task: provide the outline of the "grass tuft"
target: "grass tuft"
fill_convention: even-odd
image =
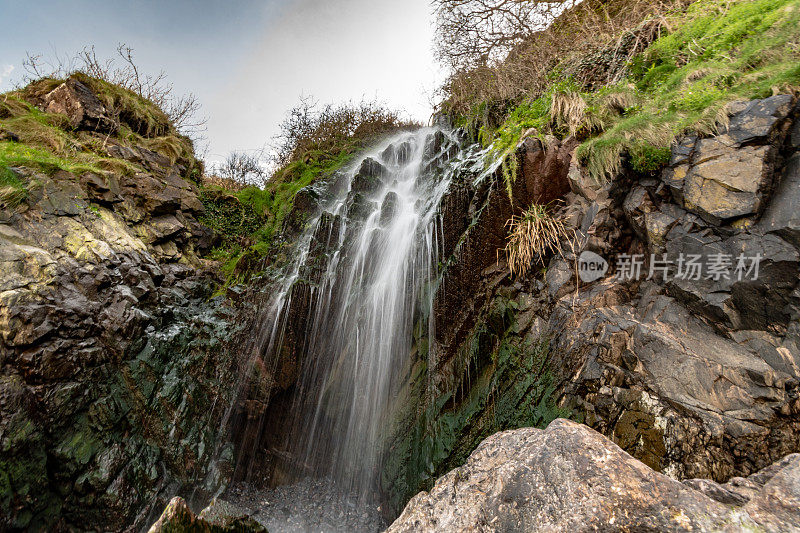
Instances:
[[[527,274],[533,264],[537,261],[543,261],[547,253],[557,251],[561,240],[566,234],[566,228],[562,220],[553,216],[550,207],[545,205],[534,204],[520,216],[514,216],[508,221],[509,235],[505,251],[507,262],[512,276],[521,277]]]
[[[29,192],[26,184],[11,168],[0,166],[0,209],[14,209],[26,202]]]

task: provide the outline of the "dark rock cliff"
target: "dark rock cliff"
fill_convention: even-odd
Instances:
[[[408,385],[398,399],[394,436],[388,440],[383,486],[392,505],[400,506],[420,488],[429,488],[436,477],[462,464],[480,441],[499,430],[528,426],[542,427],[558,416],[570,416],[599,431],[649,467],[678,479],[709,478],[722,483],[735,476],[747,476],[800,449],[800,375],[798,273],[800,266],[795,209],[798,173],[797,106],[794,98],[787,95],[731,105],[730,128],[715,136],[681,138],[674,144],[670,166],[656,177],[625,171],[605,185],[591,181],[575,157],[573,140],[523,141],[516,154],[521,173],[513,186],[515,206],[504,190],[501,173],[477,187],[468,178],[455,185],[443,204],[445,249],[449,257],[435,304],[436,342],[429,348],[422,334],[406,375]],[[560,253],[544,259],[547,266],[521,279],[510,278],[502,255],[508,218],[533,201],[548,201],[563,194],[559,214],[571,229]],[[588,284],[580,280],[578,256],[591,250],[611,263],[606,277]],[[706,266],[723,261],[723,273],[706,270],[698,277],[677,274],[689,258]],[[621,276],[625,256],[642,255],[641,276]],[[760,257],[758,276],[750,269],[754,257]]]
[[[196,250],[210,234],[197,220],[204,210],[190,177],[197,164],[192,155],[176,156],[169,143],[179,137],[160,137],[167,129],[147,136],[115,136],[120,128],[147,133],[140,124],[106,108],[87,85],[73,78],[34,101],[42,110],[67,116],[70,137],[105,150],[103,156],[125,171],[82,172],[52,171],[20,166],[9,169],[28,187],[25,201],[0,204],[0,529],[62,530],[119,530],[132,525],[143,526],[154,506],[157,513],[176,492],[202,497],[215,491],[225,475],[211,467],[211,456],[222,444],[218,437],[221,415],[228,404],[234,365],[223,345],[232,330],[231,312],[220,299],[211,299],[216,280]]]

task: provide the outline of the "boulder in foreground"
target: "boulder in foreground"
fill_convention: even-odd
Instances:
[[[593,531],[602,530],[635,531],[788,531],[800,529],[800,454],[791,455],[775,465],[753,475],[721,485],[708,481],[693,480],[682,483],[654,471],[587,426],[559,418],[544,430],[528,428],[498,433],[488,438],[474,451],[465,464],[439,479],[430,492],[417,493],[388,532],[479,531],[513,532],[524,531]]]

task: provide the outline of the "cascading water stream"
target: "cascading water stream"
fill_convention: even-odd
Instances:
[[[330,260],[316,294],[315,311],[306,345],[305,366],[300,379],[302,393],[296,394],[290,417],[293,423],[288,435],[290,452],[317,473],[326,473],[359,495],[368,493],[376,476],[379,462],[379,433],[392,396],[393,377],[411,350],[412,328],[419,305],[425,305],[423,291],[434,276],[438,250],[435,219],[439,202],[449,182],[424,173],[425,157],[433,156],[431,132],[424,130],[395,139],[376,159],[367,158],[354,175],[347,193],[334,201],[329,212],[333,217],[332,229],[326,237],[331,248]],[[363,202],[364,210],[353,206]]]
[[[338,488],[362,503],[375,495],[381,463],[382,432],[388,430],[393,397],[397,394],[398,377],[413,352],[414,327],[424,327],[426,336],[432,338],[432,301],[439,269],[441,243],[440,204],[459,166],[450,161],[459,151],[456,135],[436,128],[427,128],[395,135],[316,188],[316,211],[306,220],[290,253],[294,255],[278,282],[270,286],[271,293],[260,299],[243,348],[249,374],[239,384],[239,416],[232,415],[233,431],[239,433],[237,479],[256,479],[273,486],[294,483],[306,478],[332,480]],[[282,376],[292,374],[292,385],[281,390]],[[471,163],[483,168],[483,159],[475,156]]]

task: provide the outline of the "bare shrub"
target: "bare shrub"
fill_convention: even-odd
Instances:
[[[576,5],[580,0],[552,0],[548,1],[528,0],[434,0],[433,3],[437,19],[437,39],[436,54],[441,61],[455,69],[470,68],[488,65],[505,57],[511,50],[543,29],[565,9]]]
[[[440,58],[453,69],[443,88],[444,111],[466,116],[470,114],[477,103],[488,102],[494,105],[494,116],[488,116],[488,124],[501,120],[509,104],[519,101],[525,97],[539,97],[550,82],[549,74],[560,65],[579,82],[590,86],[598,76],[611,77],[608,63],[621,64],[657,37],[665,14],[688,5],[693,0],[584,0],[580,2],[546,2],[538,0],[520,0],[517,10],[527,9],[534,17],[525,34],[512,24],[504,23],[508,15],[502,12],[465,11],[463,6],[475,3],[456,0],[436,0],[439,14]],[[473,49],[460,44],[462,37],[456,34],[460,31],[480,31],[488,25],[491,29],[486,38],[495,38],[495,44],[488,43]],[[442,18],[442,9],[449,13],[459,8],[463,22],[460,26],[448,17]],[[636,27],[648,18],[654,20],[637,31]],[[487,2],[482,3],[502,5],[506,2]],[[603,51],[603,58],[592,56]]]
[[[390,109],[378,102],[365,100],[358,103],[329,104],[321,106],[311,98],[301,98],[300,103],[289,111],[285,119],[280,125],[280,133],[274,138],[272,162],[276,167],[282,167],[311,155],[334,157],[345,150],[351,150],[384,134],[405,127],[416,127],[420,125],[402,117],[400,113]]]
[[[235,184],[263,186],[268,178],[268,173],[258,154],[251,154],[239,151],[232,151],[221,164],[212,167],[211,174],[215,177],[218,184],[228,189],[236,189],[242,187],[230,186]]]
[[[144,73],[134,59],[134,50],[123,43],[117,45],[115,57],[102,59],[98,57],[94,46],[87,46],[73,56],[66,55],[62,56],[55,52],[49,57],[27,53],[23,65],[25,71],[24,82],[28,83],[45,78],[63,79],[77,72],[120,86],[150,101],[162,110],[179,132],[195,140],[201,139],[208,119],[200,115],[201,104],[193,92],[180,95],[175,94],[173,84],[169,82],[166,73],[162,70],[155,74]]]

